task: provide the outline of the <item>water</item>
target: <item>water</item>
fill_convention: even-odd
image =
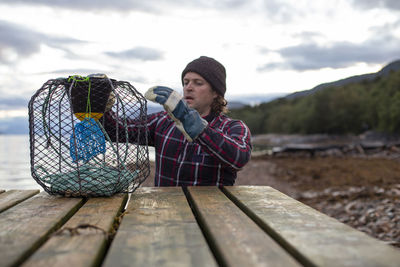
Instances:
[[[0,189],[38,189],[43,190],[38,183],[32,178],[30,170],[30,158],[29,135],[0,135]],[[149,147],[149,156],[150,160],[154,160],[154,151],[153,147]]]
[[[0,135],[0,188],[3,189],[42,189],[41,188],[32,177],[30,171],[30,160],[29,137],[28,135]]]

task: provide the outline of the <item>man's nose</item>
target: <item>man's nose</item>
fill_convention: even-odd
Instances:
[[[184,86],[184,90],[190,91],[193,90],[192,82],[189,82]]]

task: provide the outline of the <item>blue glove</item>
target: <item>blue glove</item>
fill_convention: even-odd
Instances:
[[[182,100],[182,96],[177,92],[167,87],[160,86],[156,86],[149,89],[145,94],[145,97],[149,100],[161,104],[168,113],[171,118],[175,121],[176,126],[184,135],[189,142],[191,142],[199,136],[204,130],[208,124],[206,120],[202,119],[199,113],[195,110],[187,106],[186,102]]]

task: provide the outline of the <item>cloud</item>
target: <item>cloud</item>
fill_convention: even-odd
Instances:
[[[0,20],[0,63],[12,63],[21,58],[27,57],[40,51],[40,45],[45,44],[51,47],[61,49],[69,53],[69,50],[64,46],[71,43],[78,43],[83,41],[70,38],[56,37],[49,36],[29,29],[20,25]]]
[[[308,40],[316,38],[320,37],[323,37],[323,34],[318,32],[307,31],[303,31],[298,33],[293,34],[293,37],[298,38],[299,38],[304,41],[310,41]]]
[[[27,108],[29,100],[28,98],[16,97],[7,97],[5,98],[0,98],[0,110],[11,110],[23,108]]]
[[[400,1],[396,0],[353,0],[354,7],[355,6],[364,9],[387,8],[385,9],[396,10],[400,10]]]
[[[248,0],[196,0],[192,1],[185,1],[193,7],[197,6],[209,8],[215,9],[213,8],[233,9],[237,9],[241,8],[250,2],[252,2]]]
[[[163,53],[160,51],[152,48],[142,47],[136,47],[131,49],[118,52],[105,52],[106,55],[120,59],[125,59],[129,60],[134,59],[145,61],[151,61],[163,59]]]
[[[146,83],[150,82],[143,76],[139,75],[134,75],[130,74],[121,78],[119,71],[120,66],[114,66],[116,67],[111,66],[110,69],[106,70],[99,69],[83,68],[60,69],[48,72],[34,73],[37,75],[51,75],[52,79],[62,77],[66,78],[73,75],[77,75],[86,76],[90,74],[102,73],[107,75],[109,78],[114,79],[121,81],[123,80],[136,83]],[[1,106],[1,100],[0,101]],[[0,111],[1,107],[0,105]]]
[[[20,56],[28,56],[39,51],[40,49],[40,35],[25,28],[20,27],[14,24],[8,23],[4,21],[0,21],[0,62],[5,62],[9,61],[13,59],[10,54],[13,52]]]
[[[124,13],[133,11],[137,11],[155,14],[165,14],[170,15],[177,11],[181,12],[187,10],[188,13],[193,12],[193,8],[197,11],[209,11],[222,13],[225,15],[230,12],[237,12],[249,15],[260,14],[272,21],[287,24],[291,22],[296,18],[302,18],[311,12],[308,4],[300,9],[299,5],[291,0],[270,0],[266,1],[252,0],[144,0],[116,0],[112,1],[108,0],[99,0],[95,1],[91,0],[2,0],[2,2],[10,5],[39,6],[51,7],[51,8],[75,10],[87,12],[119,12]]]
[[[400,40],[392,36],[383,34],[366,41],[364,43],[356,44],[348,42],[336,42],[325,46],[314,43],[304,43],[299,45],[287,47],[275,51],[283,58],[283,62],[271,62],[259,67],[258,71],[263,71],[281,69],[290,69],[299,71],[314,70],[324,68],[344,68],[360,62],[381,64],[400,58],[399,48],[400,46]],[[265,53],[265,51],[260,52]]]
[[[97,73],[107,73],[107,71],[105,70],[94,69],[88,68],[73,68],[69,69],[60,69],[48,72],[34,73],[40,75],[46,74],[45,75],[51,74],[49,75],[65,75],[62,77],[65,77],[73,75],[83,75],[81,76]]]
[[[3,0],[2,3],[15,4],[26,4],[40,6],[45,6],[62,8],[78,10],[86,11],[101,10],[118,10],[122,11],[127,10],[131,10],[135,9],[145,11],[153,8],[147,4],[152,1],[128,0],[116,0],[118,1],[102,0],[93,1],[91,0],[49,0]]]
[[[143,76],[137,75],[129,75],[127,76],[126,76],[124,80],[130,82],[131,84],[131,85],[135,86],[135,84],[140,83],[144,84],[148,84],[149,82],[149,80]]]
[[[290,23],[293,19],[294,17],[299,15],[302,16],[305,14],[301,14],[301,9],[297,8],[293,5],[293,1],[292,3],[282,0],[270,0],[266,1],[262,1],[262,4],[261,9],[267,14],[268,18],[281,23]]]
[[[2,3],[13,4],[18,4],[53,7],[85,11],[106,11],[111,10],[123,12],[132,11],[142,11],[152,13],[159,13],[166,12],[166,9],[172,9],[186,7],[208,8],[213,9],[238,9],[247,5],[249,1],[243,0],[170,0],[166,1],[154,0],[148,0],[144,1],[140,0],[117,0],[113,1],[107,0],[99,0],[95,1],[91,0],[2,0]]]

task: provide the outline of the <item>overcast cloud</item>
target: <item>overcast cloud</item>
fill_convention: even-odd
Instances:
[[[390,35],[380,35],[359,44],[348,42],[338,42],[327,45],[319,45],[315,43],[303,43],[299,45],[281,48],[277,51],[283,59],[283,62],[274,62],[268,63],[258,69],[260,71],[264,71],[278,69],[292,69],[300,71],[313,70],[324,68],[344,68],[360,62],[371,63],[389,62],[389,61],[400,58],[400,39],[394,37]]]
[[[28,98],[18,97],[11,97],[9,98],[0,98],[0,110],[7,110],[23,108],[27,107],[28,103]]]
[[[135,59],[145,61],[159,60],[163,58],[163,53],[160,51],[155,49],[144,47],[136,47],[131,49],[123,51],[117,52],[106,52],[104,53],[112,57],[128,60]]]
[[[104,0],[98,0],[94,1],[90,0],[3,0],[2,2],[10,4],[25,4],[39,6],[43,6],[64,8],[78,10],[86,11],[101,10],[108,10],[129,11],[134,10],[151,11],[155,11],[159,9],[154,4],[153,0],[142,1],[140,0],[120,0],[116,1]]]
[[[16,24],[0,20],[0,63],[4,63],[13,64],[15,61],[39,52],[41,43],[68,52],[70,51],[65,46],[72,43],[81,43],[82,41],[71,38],[50,36],[31,30],[26,27]]]
[[[104,0],[98,0],[94,1],[90,0],[4,0],[1,2],[12,4],[26,4],[40,6],[46,6],[63,8],[86,11],[101,11],[114,10],[122,12],[135,11],[141,11],[153,13],[164,13],[169,9],[187,7],[215,9],[235,9],[240,8],[249,3],[252,0],[182,0],[120,0],[116,1]],[[275,0],[270,2],[275,6],[279,0]]]
[[[366,9],[373,9],[380,8],[395,9],[400,10],[400,1],[396,0],[353,0],[353,2],[356,7],[360,7]]]
[[[400,58],[400,0],[335,0],[322,2],[310,0],[160,0],[97,0],[1,0],[0,5],[0,96],[0,118],[3,110],[18,109],[24,107],[30,97],[46,80],[75,74],[106,73],[109,77],[130,82],[143,93],[149,87],[159,84],[181,89],[180,73],[188,62],[202,55],[214,57],[226,66],[228,77],[227,99],[232,95],[292,92],[311,88],[321,83],[379,70],[386,64]]]

